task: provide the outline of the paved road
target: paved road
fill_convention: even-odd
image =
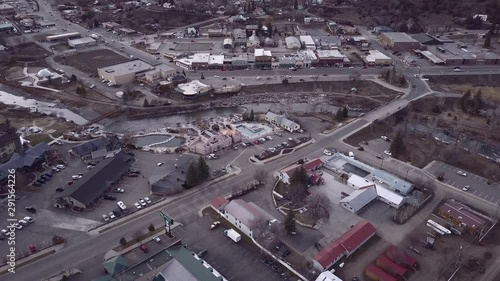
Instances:
[[[470,187],[468,192],[473,195],[482,198],[495,204],[500,204],[500,184],[495,182],[488,185],[487,183],[487,179],[477,175],[470,173],[466,171],[467,176],[462,176],[457,173],[460,169],[451,165],[449,165],[440,161],[434,161],[424,169],[435,175],[438,171],[442,171],[445,173],[444,180],[445,183],[460,189],[467,185]]]

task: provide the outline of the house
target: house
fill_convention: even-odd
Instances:
[[[246,45],[247,48],[255,48],[260,47],[260,42],[259,38],[255,35],[251,35],[248,39]]]
[[[246,35],[246,37],[249,37],[253,35],[257,36],[259,31],[258,25],[246,25],[245,29]]]
[[[357,213],[364,207],[377,198],[377,192],[376,188],[374,184],[357,190],[356,190],[350,194],[346,197],[340,200],[340,205],[345,209],[353,213]]]
[[[294,172],[303,167],[307,175],[307,180],[308,184],[315,185],[320,185],[324,183],[324,179],[321,177],[322,173],[320,169],[323,163],[320,159],[314,159],[302,164],[294,164],[287,168],[282,170],[275,174],[279,180],[286,184],[290,184],[290,180]]]
[[[185,184],[185,179],[188,168],[194,158],[189,155],[180,155],[173,161],[166,161],[163,165],[156,167],[148,181],[151,188],[151,193],[155,195],[162,196],[166,196],[178,193],[184,190]]]
[[[226,49],[232,49],[233,47],[233,40],[231,38],[227,38],[225,39],[224,39],[223,43],[223,47]]]
[[[376,230],[370,222],[366,221],[361,221],[352,227],[329,245],[319,252],[313,259],[313,266],[320,271],[326,270],[332,266],[343,257],[348,257],[351,255],[371,238],[376,234]]]
[[[109,273],[112,277],[124,271],[129,268],[129,265],[125,258],[121,255],[117,255],[104,261],[103,265],[105,270],[105,272]],[[108,279],[111,280],[113,279]]]
[[[9,122],[5,122],[0,124],[0,163],[4,163],[10,160],[14,154],[14,153],[22,151],[22,146],[20,137],[15,128],[11,126]]]
[[[94,159],[92,153],[99,151],[109,152],[117,150],[121,148],[122,144],[120,140],[115,136],[111,136],[107,137],[100,137],[78,145],[72,147],[69,153],[75,155],[79,157],[83,160],[89,160]]]
[[[475,214],[473,210],[469,207],[455,200],[451,199],[446,202],[439,207],[437,212],[441,217],[445,218],[449,221],[458,226],[466,229],[469,233],[474,234],[479,233],[486,224],[486,220]]]
[[[245,30],[237,28],[233,30],[233,38],[236,39],[242,39],[247,38],[247,36]]]
[[[231,146],[235,143],[240,142],[242,137],[241,133],[237,130],[232,128],[224,127],[217,132],[212,130],[208,130],[202,131],[198,139],[187,146],[189,151],[203,155],[206,155],[214,152]]]
[[[26,150],[19,150],[19,152],[15,152],[12,156],[10,160],[0,166],[0,181],[4,182],[3,181],[7,179],[10,170],[14,170],[17,172],[28,173],[33,172],[41,168],[46,161],[48,155],[51,149],[50,146],[45,143],[40,143],[35,146]]]
[[[255,220],[263,218],[270,222],[275,220],[275,218],[258,206],[252,202],[247,202],[241,199],[232,200],[225,205],[225,202],[221,204],[222,199],[212,200],[212,208],[218,212],[222,216],[232,224],[240,231],[249,237],[253,239],[253,234],[252,225]]]
[[[157,275],[153,277],[152,281],[224,281],[228,281],[219,272],[208,263],[196,254],[186,249],[184,245],[178,245],[167,248],[166,251],[170,257],[165,265]]]
[[[278,115],[270,111],[268,111],[265,116],[265,120],[270,123],[276,126],[283,128],[288,131],[291,132],[297,131],[300,129],[300,125],[290,120],[282,115]]]
[[[87,209],[95,205],[99,199],[122,179],[128,172],[134,157],[122,151],[113,156],[105,159],[98,163],[95,167],[84,174],[82,178],[78,180],[64,191],[56,196],[53,201],[55,207],[62,208],[68,206],[72,208]]]

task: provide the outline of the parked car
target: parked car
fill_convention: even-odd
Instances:
[[[51,169],[53,170],[51,171],[58,172],[60,171],[60,169],[56,167],[52,167]]]
[[[469,187],[471,186],[467,185],[463,187],[463,191],[467,191],[471,188]]]
[[[106,194],[103,198],[106,200],[115,201],[116,199],[116,197],[115,196]]]
[[[152,202],[149,197],[144,197],[144,201],[148,204],[151,204]]]
[[[115,188],[113,191],[113,192],[118,193],[123,193],[126,191],[122,188]]]
[[[162,241],[159,237],[155,237],[154,240],[156,243],[161,244],[162,242]]]
[[[165,163],[162,162],[160,162],[156,164],[158,165],[156,166],[161,166]]]
[[[101,216],[104,221],[107,222],[111,219],[105,214],[102,214]]]
[[[389,150],[385,150],[384,153],[385,154],[389,156],[392,156],[392,154]]]
[[[457,174],[465,177],[468,175],[466,173],[460,170],[456,172]]]
[[[24,220],[19,220],[18,223],[22,225],[23,226],[29,225],[27,224],[29,223]]]
[[[141,206],[146,206],[146,202],[142,199],[138,199],[140,200],[138,201]]]
[[[35,213],[33,214],[37,213],[36,207],[35,209],[33,206],[28,206],[24,208],[26,209],[26,210],[31,213]]]
[[[29,244],[28,248],[31,253],[36,253],[38,251],[35,245],[33,244]]]
[[[63,169],[66,167],[64,165],[60,164],[59,164],[55,166],[59,169]]]
[[[33,223],[34,221],[34,219],[28,216],[27,216],[23,218],[23,220],[29,223]]]
[[[141,209],[143,207],[137,202],[135,202],[134,205],[137,209]]]
[[[123,211],[127,210],[126,209],[126,205],[121,201],[118,201],[117,204],[119,208]]]
[[[273,140],[272,136],[267,136],[267,138],[266,136],[267,140]]]
[[[109,217],[111,220],[116,218],[115,214],[113,213],[115,212],[109,212]]]
[[[62,187],[57,187],[56,190],[56,192],[63,192],[65,189]]]
[[[386,136],[381,136],[381,140],[382,139],[385,141],[389,141],[389,138]]]
[[[332,152],[328,150],[324,150],[323,153],[323,154],[327,156],[331,156],[334,154]]]
[[[78,175],[73,175],[72,178],[73,180],[77,180],[82,177]]]
[[[220,224],[220,221],[216,221],[210,226],[210,230],[217,228]]]
[[[280,137],[282,137],[282,134],[279,132],[277,132],[274,134]]]

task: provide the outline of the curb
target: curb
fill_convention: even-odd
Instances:
[[[315,139],[312,138],[312,139],[293,148],[292,147],[292,151],[289,153],[283,154],[281,153],[275,156],[268,158],[264,160],[259,160],[254,158],[256,157],[253,156],[249,157],[249,161],[251,163],[255,165],[263,165],[278,159],[284,156],[293,154],[296,151],[308,145],[315,143]],[[251,159],[256,162],[252,162],[250,159]]]

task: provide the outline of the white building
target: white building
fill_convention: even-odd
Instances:
[[[365,62],[370,65],[391,65],[392,63],[392,59],[381,52],[377,50],[369,50],[369,54],[365,57],[364,58]]]
[[[340,200],[340,205],[342,207],[350,212],[355,213],[359,212],[361,209],[377,198],[377,191],[374,184],[370,185],[370,186],[358,189],[353,192],[348,196]]]
[[[315,281],[344,281],[338,277],[331,272],[329,271],[324,271],[319,275]]]
[[[124,84],[129,83],[135,80],[138,75],[142,74],[147,71],[155,69],[152,65],[140,60],[133,60],[127,62],[109,66],[101,68],[98,68],[98,75],[103,79],[107,80],[111,82],[115,85],[120,85]]]
[[[163,79],[167,80],[170,79],[176,75],[176,70],[173,68],[169,66],[164,64],[160,64],[160,65],[155,66],[153,70],[147,71],[145,74],[145,80],[150,83],[154,82],[158,80]]]
[[[221,128],[219,132],[208,130],[202,131],[199,137],[188,145],[188,150],[192,152],[204,155],[210,154],[225,148],[232,146],[233,144],[241,141],[242,137],[241,133],[238,130],[226,128]]]
[[[361,191],[365,190],[369,187],[375,186],[376,192],[376,196],[372,200],[376,198],[385,203],[397,209],[401,207],[405,202],[405,197],[391,190],[387,187],[385,187],[377,180],[375,183],[372,181],[362,177],[355,174],[351,174],[347,182],[349,186],[353,188],[357,191]],[[359,211],[354,207],[349,204],[342,205],[343,201],[352,196],[349,196],[341,200],[341,205],[348,210],[351,211],[357,210],[355,212]],[[358,200],[369,198],[369,194],[366,194]],[[362,192],[354,193],[354,192],[350,195],[358,195]],[[352,204],[358,204],[357,207],[360,204],[359,201]],[[346,208],[350,206],[354,208],[352,210],[347,208]],[[368,201],[365,205],[369,203]]]
[[[316,45],[313,39],[310,35],[302,35],[299,37],[302,45],[307,49],[312,50],[316,50]]]
[[[278,115],[270,111],[268,111],[265,116],[266,121],[275,125],[281,127],[290,132],[292,132],[296,131],[300,129],[300,125],[295,122],[290,120],[282,115]]]
[[[286,48],[288,49],[292,49],[297,50],[301,48],[301,43],[300,41],[297,37],[291,36],[285,38]]]
[[[175,90],[182,95],[187,98],[194,98],[202,94],[204,94],[212,90],[212,87],[208,85],[202,83],[198,80],[194,80],[188,83],[179,84]]]
[[[208,63],[209,68],[222,69],[224,62],[225,55],[210,55]]]

